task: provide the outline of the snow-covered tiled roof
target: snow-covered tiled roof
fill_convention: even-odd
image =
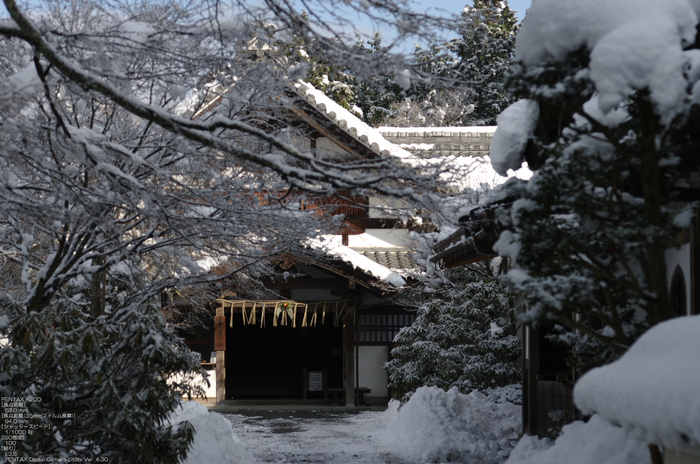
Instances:
[[[496,129],[496,126],[474,126],[470,127],[379,127],[378,129],[385,139],[400,146],[415,155],[423,157],[454,156],[488,157],[492,139]]]
[[[341,106],[312,85],[303,81],[299,81],[294,84],[294,88],[298,94],[321,113],[342,129],[350,136],[377,154],[383,156],[394,156],[405,159],[413,157],[411,153],[385,139],[380,131],[369,126],[352,113]]]
[[[348,247],[342,244],[340,236],[327,235],[319,239],[308,240],[308,244],[313,248],[322,251],[333,258],[338,259],[352,266],[354,269],[358,269],[393,287],[398,288],[406,285],[405,279],[397,272],[373,260],[359,252]]]
[[[398,272],[409,269],[414,269],[416,265],[412,252],[408,250],[399,248],[399,249],[394,248],[390,249],[380,248],[355,248],[351,248],[364,256],[381,265]]]

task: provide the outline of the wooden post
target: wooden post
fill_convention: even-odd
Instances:
[[[529,363],[526,380],[528,393],[527,398],[523,397],[523,402],[527,401],[528,409],[528,414],[527,433],[531,435],[540,435],[540,428],[539,419],[540,407],[538,397],[538,377],[540,373],[540,328],[534,328],[527,326],[528,338]]]
[[[359,378],[360,374],[359,369],[360,365],[359,352],[359,320],[355,322],[355,333],[354,337],[355,343],[355,389],[354,387],[355,395],[355,405],[360,407],[360,387]]]
[[[529,418],[530,414],[528,398],[529,398],[529,374],[530,370],[529,347],[529,339],[531,335],[529,327],[523,323],[522,328],[522,367],[521,372],[522,404],[521,409],[522,431],[523,434],[529,434]]]
[[[328,395],[327,376],[327,368],[324,368],[323,371],[323,380],[322,378],[323,390],[324,400],[328,400]]]
[[[698,289],[700,274],[700,270],[698,267],[700,264],[700,214],[696,214],[695,223],[691,225],[690,230],[690,307],[690,314],[700,314],[700,297]]]
[[[214,347],[216,351],[216,405],[223,404],[225,399],[226,387],[225,351],[226,347],[226,324],[223,305],[216,309],[215,322],[215,334]]]
[[[354,324],[352,318],[348,318],[344,321],[343,328],[343,337],[344,373],[345,399],[346,406],[354,406],[354,386],[355,382],[354,375],[355,368],[354,363]]]
[[[309,388],[309,379],[306,367],[302,367],[302,400],[306,400],[307,398],[307,392]]]

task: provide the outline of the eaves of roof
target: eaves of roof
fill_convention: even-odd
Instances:
[[[377,296],[384,296],[388,293],[392,293],[400,289],[382,281],[377,277],[345,260],[335,257],[330,257],[320,260],[314,260],[307,258],[300,260],[307,264],[332,273],[345,278],[357,285],[361,286]]]
[[[430,258],[430,262],[437,263],[441,261],[445,267],[450,268],[469,264],[485,260],[491,259],[497,256],[493,251],[486,251],[478,247],[474,237],[466,235],[465,231],[460,228],[454,235],[461,234],[461,240],[451,243],[445,243],[448,239],[437,244],[445,247],[443,251],[437,253]]]
[[[509,207],[508,203],[513,199],[506,199],[488,206],[473,209],[468,215],[459,219],[460,225],[459,229],[432,247],[435,254],[429,260],[434,263],[442,262],[446,267],[451,268],[493,258],[498,256],[493,250],[493,246],[498,239],[502,228],[497,225],[495,218],[495,207]]]
[[[485,127],[410,127],[406,128],[396,127],[383,127],[377,128],[385,139],[420,157],[459,156],[488,157],[492,140],[496,128],[491,126]]]

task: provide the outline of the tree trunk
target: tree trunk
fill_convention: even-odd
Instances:
[[[652,444],[648,446],[651,458],[651,460],[652,464],[663,464],[664,461],[663,456],[658,446],[653,444]]]
[[[106,269],[102,269],[92,274],[91,285],[91,314],[96,318],[104,314],[106,305]],[[97,258],[93,260],[93,264],[100,266],[104,264],[105,260],[104,258]]]
[[[638,117],[640,121],[643,136],[642,143],[640,173],[646,210],[645,214],[647,222],[652,226],[662,229],[666,226],[663,210],[669,198],[663,193],[662,176],[660,161],[663,155],[658,151],[656,136],[659,132],[658,118],[650,101],[646,98],[638,98],[635,102],[639,109]],[[655,294],[655,298],[649,302],[647,309],[649,326],[653,326],[671,317],[670,302],[667,287],[665,250],[668,246],[665,240],[658,237],[646,246],[647,269],[644,270],[649,291]]]

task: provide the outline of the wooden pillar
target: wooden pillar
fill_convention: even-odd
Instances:
[[[521,409],[522,431],[523,434],[529,434],[529,430],[528,426],[530,413],[527,399],[529,396],[529,355],[528,346],[530,334],[530,328],[524,324],[522,326],[522,333],[521,376],[521,398],[522,404]]]
[[[700,315],[700,289],[698,288],[700,285],[700,268],[698,267],[700,264],[700,214],[696,214],[695,223],[691,225],[690,230],[690,290],[690,314]]]
[[[223,404],[226,392],[226,364],[225,360],[226,338],[226,323],[223,304],[222,306],[216,309],[215,322],[215,334],[214,347],[216,351],[216,405]]]
[[[307,392],[309,388],[309,378],[307,370],[305,367],[302,367],[302,400],[306,400],[307,398]]]
[[[531,435],[537,435],[539,431],[538,421],[539,413],[537,380],[539,373],[539,328],[535,329],[529,326],[525,326],[524,330],[523,345],[523,365],[522,406],[523,433]]]
[[[359,352],[359,342],[360,338],[359,333],[359,320],[356,320],[354,330],[355,334],[354,338],[355,342],[355,381],[355,399],[354,403],[356,406],[360,406],[360,395],[359,391],[360,385],[360,373],[359,369],[360,365]]]
[[[354,325],[352,317],[348,317],[343,324],[343,338],[344,378],[345,396],[346,406],[353,406],[354,404],[355,367],[354,356]]]

